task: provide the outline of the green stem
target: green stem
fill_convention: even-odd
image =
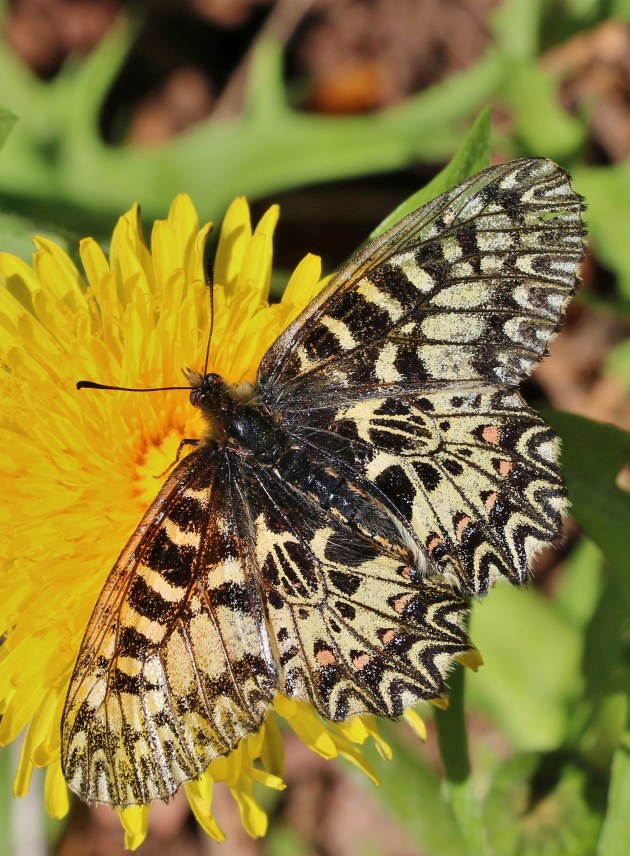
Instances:
[[[468,846],[468,856],[490,856],[491,852],[482,820],[480,808],[475,797],[469,757],[464,706],[464,693],[465,669],[458,665],[450,677],[449,686],[449,706],[445,711],[438,710],[435,717],[440,753],[445,770],[448,795],[460,830]]]

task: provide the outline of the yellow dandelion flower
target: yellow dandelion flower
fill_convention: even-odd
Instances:
[[[108,259],[92,238],[80,243],[83,276],[65,253],[51,241],[38,237],[32,267],[10,254],[0,254],[0,360],[2,364],[0,402],[2,495],[0,514],[2,576],[0,580],[0,632],[6,637],[0,649],[0,745],[6,745],[26,730],[13,790],[18,797],[27,792],[33,767],[46,767],[45,798],[49,814],[60,818],[68,811],[68,796],[60,763],[60,722],[73,666],[92,610],[123,543],[157,493],[156,477],[171,468],[182,439],[200,437],[204,426],[185,393],[170,390],[148,394],[76,392],[76,380],[86,378],[119,386],[146,387],[182,385],[181,366],[203,367],[209,324],[208,290],[204,282],[203,252],[209,226],[201,228],[189,197],[177,197],[166,220],[154,224],[150,249],[144,243],[137,208],[121,218],[114,232]],[[210,369],[230,382],[253,381],[263,353],[322,287],[319,258],[309,255],[297,266],[280,303],[269,304],[273,232],[278,216],[277,206],[270,208],[252,232],[247,204],[242,198],[233,203],[223,223],[215,266],[214,325]],[[224,837],[211,811],[212,783],[224,781],[236,799],[246,831],[254,837],[265,834],[267,818],[253,795],[253,783],[282,789],[283,761],[282,739],[276,718],[270,713],[257,733],[246,736],[230,754],[212,761],[203,776],[184,785],[188,800],[202,828],[217,841]],[[346,757],[375,781],[375,775],[358,747],[371,738],[384,757],[391,755],[371,716],[360,716],[338,724],[322,720],[308,703],[277,694],[272,708],[313,751],[327,758]],[[147,806],[130,806],[119,810],[128,848],[136,848],[146,835]],[[412,713],[409,721],[421,736],[424,727]]]

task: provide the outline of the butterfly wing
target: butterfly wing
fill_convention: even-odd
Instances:
[[[190,454],[173,472],[113,568],[91,617],[72,676],[62,720],[62,766],[69,785],[84,801],[109,803],[120,806],[144,803],[169,796],[185,781],[198,777],[212,760],[235,747],[240,738],[258,729],[278,683],[276,660],[271,650],[251,550],[238,526],[243,511],[234,504],[229,460],[225,455],[203,449]]]
[[[419,699],[435,698],[445,692],[444,679],[454,659],[471,649],[464,626],[468,606],[457,592],[435,580],[424,579],[399,537],[397,543],[371,538],[324,509],[306,492],[277,476],[271,468],[245,464],[239,482],[246,491],[261,589],[282,669],[281,688],[287,695],[309,700],[322,715],[337,721],[363,712],[395,716]],[[383,512],[375,508],[375,518]]]
[[[369,398],[351,405],[317,409],[307,421],[292,423],[293,442],[307,450],[313,459],[360,483],[365,491],[378,498],[416,538],[424,569],[436,568],[443,579],[471,594],[484,594],[493,581],[502,576],[517,584],[525,580],[535,552],[557,535],[566,502],[564,484],[557,464],[558,442],[549,427],[514,392],[497,389],[453,394],[436,390],[421,396]]]
[[[522,581],[537,549],[555,536],[565,501],[554,436],[514,389],[543,356],[549,340],[558,329],[565,306],[574,289],[583,252],[582,204],[564,171],[545,159],[526,159],[487,169],[410,215],[355,256],[269,350],[260,365],[259,380],[263,401],[283,416],[298,445],[306,443],[325,460],[341,460],[347,474],[372,486],[373,493],[388,502],[425,554],[428,564],[470,592],[482,594],[497,575]]]

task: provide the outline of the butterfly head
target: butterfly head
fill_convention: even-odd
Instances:
[[[218,374],[209,373],[202,376],[190,371],[188,378],[191,384],[190,401],[192,405],[211,415],[215,416],[229,408],[231,401],[228,384]]]

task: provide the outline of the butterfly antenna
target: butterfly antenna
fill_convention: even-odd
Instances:
[[[81,380],[76,383],[77,391],[85,388],[105,390],[127,391],[136,392],[166,391],[171,390],[190,390],[190,386],[172,386],[153,388],[132,388],[117,386],[103,384],[86,380]]]
[[[207,375],[208,364],[214,324],[214,273],[212,261],[206,256],[205,265],[206,282],[209,292],[210,318],[210,326],[206,350],[205,357],[203,376]]]

